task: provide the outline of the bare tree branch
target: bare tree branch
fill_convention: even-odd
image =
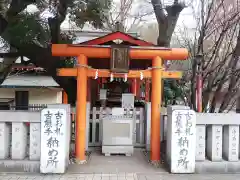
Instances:
[[[183,37],[181,43],[190,49],[190,57],[192,65],[191,70],[186,73],[186,76],[184,76],[185,82],[189,82],[189,78],[191,78],[191,82],[189,85],[191,90],[189,94],[191,97],[190,106],[195,105],[196,77],[195,78],[196,70],[196,65],[194,57],[200,52],[202,52],[203,56],[202,62],[203,66],[203,110],[208,110],[207,106],[210,102],[210,112],[224,112],[229,109],[229,105],[238,94],[240,82],[240,65],[237,58],[240,55],[235,53],[240,51],[238,43],[240,27],[239,25],[240,19],[239,8],[230,8],[230,6],[235,7],[236,0],[231,2],[222,0],[214,0],[209,3],[205,0],[201,0],[200,3],[198,14],[194,15],[198,22],[197,31],[194,36],[187,37],[188,36]],[[192,43],[194,37],[198,40]],[[184,33],[180,33],[180,35],[185,35]]]

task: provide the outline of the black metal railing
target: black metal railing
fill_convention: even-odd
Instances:
[[[47,104],[30,104],[27,106],[21,106],[17,105],[16,107],[16,105],[12,105],[10,106],[10,110],[22,110],[35,111],[39,111],[45,108],[47,108]]]

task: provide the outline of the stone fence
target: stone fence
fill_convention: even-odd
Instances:
[[[176,123],[176,112],[181,113],[185,113],[185,111],[191,114],[191,132],[188,131],[190,140],[185,139],[184,143],[188,145],[188,151],[192,153],[191,156],[187,153],[186,149],[181,149],[181,154],[188,154],[191,161],[194,165],[194,172],[199,173],[211,172],[214,173],[239,173],[240,171],[239,133],[240,119],[240,114],[228,113],[230,114],[207,113],[209,114],[190,112],[188,107],[180,106],[171,107],[172,111],[164,112],[162,114],[161,128],[162,132],[161,136],[162,140],[166,140],[168,144],[178,140],[180,137],[176,136],[176,131],[171,124]],[[41,151],[41,149],[47,149],[47,136],[44,141],[41,129],[46,128],[46,124],[40,123],[42,120],[42,123],[47,116],[46,112],[41,115],[40,111],[35,112],[21,111],[0,111],[0,140],[1,144],[0,149],[0,171],[9,171],[9,169],[15,172],[20,171],[39,172],[41,157],[45,157],[44,162],[50,153]],[[145,129],[145,133],[146,149],[149,149],[150,142],[151,108],[151,104],[147,102],[145,109]],[[70,122],[70,106],[66,105],[49,105],[51,113],[55,115],[57,113],[52,109],[64,109],[68,116],[63,120],[66,122]],[[60,141],[70,145],[70,124],[65,124],[65,138],[55,140],[53,144]],[[69,157],[69,149],[64,153],[59,147],[57,152],[62,153],[63,160],[66,164]],[[175,159],[176,162],[184,163],[187,164],[187,161],[179,160]],[[186,121],[186,116],[182,116],[182,123]],[[180,154],[175,154],[177,158]],[[196,147],[191,149],[189,146]],[[57,119],[55,118],[54,122],[56,123]],[[181,137],[182,140],[187,137]],[[41,155],[44,153],[47,155],[45,156]],[[54,154],[51,150],[50,154]],[[167,161],[171,161],[170,157]]]
[[[41,112],[39,111],[30,111],[16,110],[0,111],[0,143],[1,141],[0,150],[0,172],[6,172],[12,171],[15,172],[40,172],[47,173],[51,172],[64,173],[69,162],[70,135],[71,131],[70,112],[70,105],[64,105],[60,104],[58,105],[48,105],[48,107]]]
[[[240,114],[232,113],[196,113],[196,120],[195,137],[196,135],[195,149],[191,150],[195,152],[195,157],[191,157],[195,160],[195,173],[240,173],[240,152],[239,145],[240,147],[239,136]],[[167,111],[166,109],[162,109],[161,124],[161,141],[165,140],[168,144],[171,140],[170,137],[173,133],[167,123],[174,121],[172,117],[172,111]],[[148,151],[150,146],[151,112],[151,103],[147,103],[145,107],[146,119],[146,147]],[[177,110],[189,110],[189,107],[181,106],[174,106],[170,108]]]
[[[41,120],[41,116],[40,112],[16,111],[0,111],[0,140],[1,144],[0,149],[0,167],[1,171],[8,171],[10,168],[14,171],[35,171],[40,168],[40,162],[41,136],[40,130],[41,126],[40,122]]]

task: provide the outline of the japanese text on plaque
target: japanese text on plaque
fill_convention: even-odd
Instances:
[[[47,136],[46,145],[48,153],[48,154],[46,166],[47,167],[53,166],[51,167],[57,168],[59,160],[59,150],[61,143],[60,145],[60,140],[59,136],[62,136],[63,134],[61,127],[62,127],[62,118],[63,114],[59,111],[58,111],[54,113],[49,110],[44,114],[45,121],[44,119],[44,134]]]
[[[183,167],[184,169],[188,169],[189,161],[189,157],[188,155],[190,150],[189,146],[190,140],[190,136],[192,136],[195,134],[191,131],[193,130],[192,118],[193,114],[192,114],[188,111],[185,113],[178,112],[176,115],[176,120],[174,123],[174,124],[176,131],[174,132],[177,136],[177,146],[179,147],[178,158],[177,163],[178,167]]]

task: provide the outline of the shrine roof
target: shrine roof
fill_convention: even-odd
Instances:
[[[79,44],[86,45],[106,45],[115,44],[114,40],[115,41],[116,40],[120,41],[120,44],[127,44],[133,46],[153,46],[155,45],[151,43],[140,39],[125,33],[118,31],[116,31],[100,37],[90,40],[79,43]]]

